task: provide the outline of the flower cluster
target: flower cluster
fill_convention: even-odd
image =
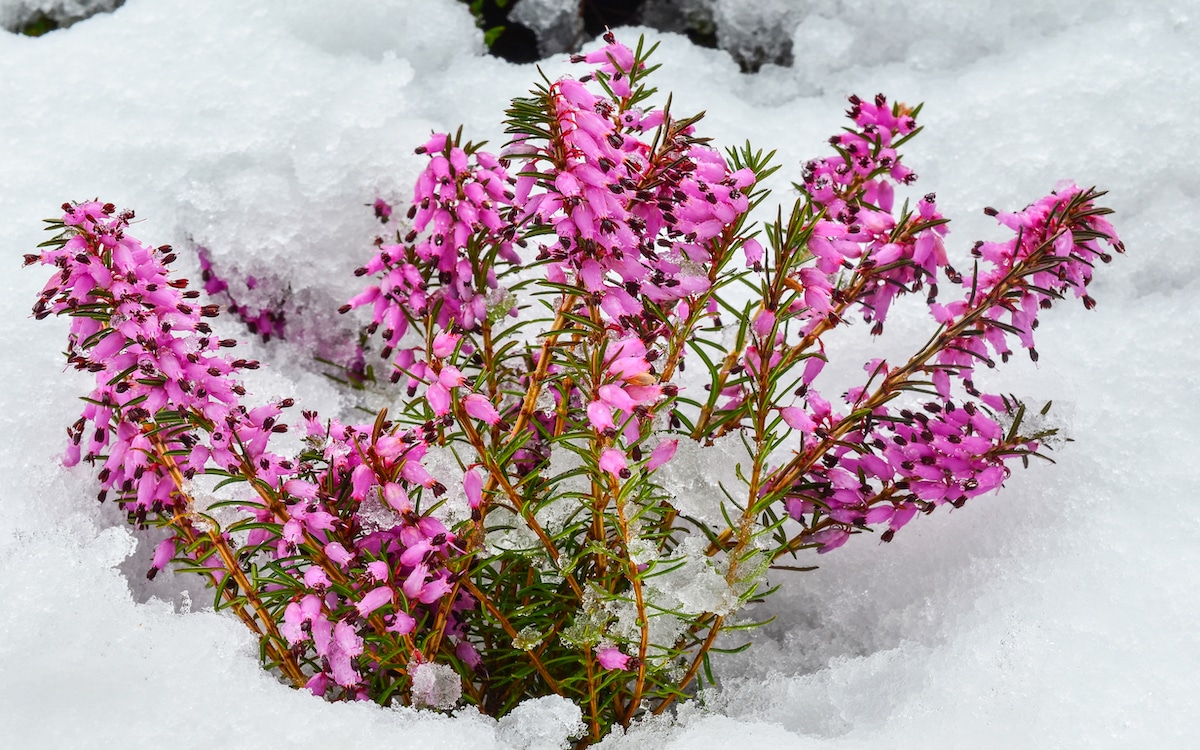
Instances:
[[[221,356],[219,349],[234,346],[233,340],[217,338],[205,319],[217,315],[216,305],[197,305],[198,291],[188,289],[187,279],[172,280],[167,267],[176,257],[169,247],[151,248],[126,233],[133,212],[117,213],[112,205],[95,202],[64,206],[65,216],[56,224],[70,235],[38,255],[25,260],[57,267],[33,311],[39,317],[64,313],[72,316],[67,360],[78,369],[96,373],[96,385],[87,398],[81,419],[73,427],[66,463],[101,461],[102,501],[109,490],[117,491],[117,500],[143,523],[148,513],[186,512],[186,501],[172,475],[190,479],[212,458],[220,467],[235,471],[242,461],[228,450],[232,444],[241,445],[247,458],[268,460],[270,479],[288,475],[286,465],[264,453],[271,431],[287,429],[276,422],[282,403],[247,411],[239,402],[246,390],[229,376],[241,370],[257,368],[258,362]],[[192,422],[212,425],[211,443],[202,443],[193,436]]]
[[[349,424],[308,412],[289,424],[290,398],[252,406],[238,376],[258,363],[233,357],[206,321],[220,312],[167,270],[175,255],[129,236],[130,214],[97,202],[69,205],[44,253],[26,258],[55,268],[33,312],[72,316],[68,362],[97,376],[80,420],[70,428],[67,464],[98,463],[102,500],[112,494],[137,525],[166,528],[150,574],[171,562],[207,576],[228,608],[260,637],[266,666],[325,698],[450,708],[462,699],[500,716],[528,697],[555,693],[579,703],[593,743],[612,726],[661,712],[708,683],[710,653],[740,608],[772,591],[767,576],[782,557],[810,548],[824,554],[867,532],[887,542],[915,516],[996,491],[1017,461],[1037,454],[1049,432],[1029,432],[1021,402],[981,391],[976,364],[994,367],[1022,347],[1037,359],[1033,336],[1040,314],[1068,292],[1095,306],[1087,289],[1096,265],[1123,250],[1094,192],[1067,183],[1018,213],[989,210],[1015,236],[974,245],[975,271],[956,272],[944,243],[948,228],[932,194],[896,205],[915,178],[898,149],[917,132],[918,107],[851,97],[851,127],[829,140],[835,154],[806,164],[793,210],[759,228],[749,218],[775,165],[748,146],[721,154],[697,133],[699,117],[679,118],[650,104],[648,51],[619,44],[610,33],[601,48],[573,59],[591,71],[549,82],[513,102],[505,125],[512,139],[497,156],[447,133],[434,135],[416,151],[428,159],[405,213],[378,199],[374,214],[394,233],[356,273],[370,283],[341,309],[371,308],[366,335],[382,334],[382,352],[403,395],[368,424]],[[862,318],[877,336],[898,298],[919,291],[938,328],[907,358],[869,359],[864,380],[830,401],[827,337]],[[665,477],[693,470],[681,461],[732,433],[736,470],[699,513]],[[201,251],[206,293],[228,292]],[[281,452],[277,433],[300,431],[298,452]],[[254,319],[261,333],[281,333],[282,319]]]
[[[861,305],[868,322],[874,321],[873,333],[880,334],[895,295],[920,290],[925,282],[932,285],[930,297],[937,297],[936,272],[948,263],[942,239],[946,232],[946,221],[937,209],[935,195],[930,192],[918,201],[915,215],[907,210],[897,217],[893,214],[895,187],[914,184],[918,176],[904,164],[896,148],[918,131],[915,119],[920,109],[889,105],[882,94],[867,102],[853,95],[848,115],[857,127],[829,139],[838,155],[808,162],[803,173],[803,187],[814,207],[820,207],[825,217],[815,223],[808,247],[816,263],[800,270],[797,279],[804,290],[804,304],[815,328],[821,318],[835,312],[833,275],[843,269],[857,267],[858,276],[852,289],[836,289],[839,298]]]
[[[848,431],[836,445],[825,445],[816,438],[822,417],[825,431],[837,431],[840,420],[818,396],[808,394],[809,413],[792,406],[782,416],[790,425],[807,433],[804,450],[822,454],[790,489],[786,504],[789,514],[809,526],[802,538],[825,552],[841,545],[855,529],[887,521],[886,541],[919,510],[929,511],[947,501],[960,508],[968,499],[998,488],[1009,472],[1004,461],[1036,451],[1039,444],[1013,429],[1005,431],[995,417],[1013,410],[1014,405],[1001,396],[981,393],[972,379],[977,361],[993,367],[1011,354],[1009,342],[1015,339],[1037,359],[1031,336],[1039,314],[1070,289],[1089,307],[1095,306],[1086,289],[1096,260],[1112,260],[1100,242],[1121,253],[1124,247],[1094,201],[1098,194],[1063,182],[1056,191],[1017,213],[989,211],[1017,235],[1006,243],[979,243],[972,252],[986,264],[966,280],[949,268],[945,273],[962,286],[963,298],[945,305],[927,299],[932,316],[944,327],[932,344],[899,369],[875,359],[865,367],[878,388],[854,387],[845,396],[852,409],[870,412],[864,426]],[[885,404],[901,390],[913,386],[915,377],[923,377],[936,399],[911,410],[890,408]],[[968,397],[960,399],[954,382],[959,380]]]
[[[150,576],[176,556],[202,568],[218,582],[231,575],[248,587],[254,574],[243,565],[251,556],[270,568],[271,592],[239,591],[231,599],[249,597],[251,608],[239,607],[238,614],[262,632],[277,633],[272,649],[291,677],[322,693],[335,684],[351,696],[366,698],[368,681],[355,666],[365,652],[381,670],[398,657],[373,654],[380,647],[403,654],[397,673],[418,650],[409,637],[405,648],[396,646],[418,626],[440,618],[439,633],[452,646],[460,645],[464,622],[458,614],[473,605],[469,595],[448,596],[453,588],[444,564],[457,538],[436,518],[420,512],[410,495],[417,490],[441,495],[446,489],[420,465],[434,429],[401,431],[388,424],[349,427],[305,414],[308,451],[291,459],[270,451],[271,436],[289,430],[282,416],[291,398],[251,408],[242,403],[247,390],[230,376],[258,363],[224,356],[218,350],[236,345],[233,340],[216,338],[204,317],[216,317],[216,306],[197,306],[186,280],[172,280],[167,265],[174,259],[169,247],[149,248],[127,232],[132,213],[116,214],[113,206],[91,202],[72,206],[55,226],[64,232],[44,253],[26,259],[57,267],[33,311],[39,316],[72,315],[68,362],[98,375],[81,419],[72,428],[66,463],[100,462],[101,500],[111,491],[140,527],[156,522],[171,533],[158,547]],[[222,530],[211,517],[222,504],[198,508],[195,479],[206,472],[253,488],[253,494],[224,502],[247,514]],[[478,655],[465,643],[456,658],[477,663]],[[276,631],[272,607],[283,611]],[[245,536],[242,550],[233,540]]]
[[[538,91],[534,99],[515,101],[508,126],[514,138],[503,155],[525,161],[515,189],[523,205],[518,221],[529,222],[532,235],[546,230],[554,240],[539,242],[539,260],[547,261],[547,280],[574,291],[563,300],[570,312],[597,322],[604,338],[591,337],[577,353],[593,364],[570,379],[572,390],[559,395],[559,404],[577,399],[584,408],[583,424],[603,437],[597,469],[618,479],[629,478],[629,460],[639,449],[652,414],[678,393],[676,385],[658,382],[661,375],[675,367],[683,353],[678,331],[692,328],[703,312],[716,313],[716,302],[711,295],[717,272],[740,240],[737,231],[750,207],[749,193],[758,178],[750,167],[732,168],[723,156],[696,137],[694,119],[677,120],[666,110],[643,109],[645,58],[608,35],[604,47],[572,61],[597,66],[578,80],[567,76]],[[671,457],[659,444],[650,471]],[[569,367],[554,374],[553,381],[561,382]]]
[[[422,656],[415,634],[420,635],[441,612],[447,623],[444,632],[459,649],[459,657],[478,664],[478,658],[470,645],[462,642],[464,622],[460,614],[474,605],[469,595],[450,596],[454,589],[445,562],[455,554],[456,536],[436,517],[420,513],[412,492],[424,489],[438,496],[446,490],[420,463],[428,449],[430,435],[422,430],[396,431],[385,424],[346,426],[335,420],[323,424],[314,413],[305,413],[307,478],[284,483],[283,524],[276,530],[265,509],[259,511],[247,545],[268,546],[284,579],[292,582],[290,599],[283,611],[281,632],[290,647],[310,646],[320,667],[306,685],[320,695],[336,684],[358,699],[369,699],[373,676],[358,669],[362,654],[378,669],[398,658],[387,651],[403,645],[402,659]]]
[[[843,443],[823,453],[822,462],[812,467],[786,494],[785,507],[792,518],[806,523],[809,528],[799,539],[825,553],[842,545],[855,530],[887,523],[881,539],[887,541],[919,511],[928,512],[947,502],[959,508],[969,499],[996,490],[1009,473],[1004,460],[1037,449],[1037,443],[1021,436],[1008,435],[988,412],[969,400],[961,408],[952,401],[926,403],[918,412],[903,408],[894,414],[879,408],[880,424],[848,433]]]
[[[558,283],[574,283],[593,298],[618,335],[636,335],[648,341],[665,334],[666,323],[654,312],[710,288],[711,242],[725,234],[749,208],[746,189],[756,182],[752,169],[732,170],[720,153],[695,140],[691,122],[673,120],[667,112],[637,109],[629,81],[638,79],[644,68],[629,48],[610,38],[606,47],[574,60],[602,65],[579,81],[566,77],[550,85],[544,96],[545,125],[551,137],[539,144],[519,127],[506,155],[527,160],[524,174],[517,180],[517,195],[528,196],[537,186],[544,191],[527,199],[522,215],[554,230],[557,242],[543,248],[541,257],[551,259],[547,277]],[[584,84],[591,81],[604,83],[599,94]]]
[[[945,306],[931,304],[931,313],[938,322],[952,327],[980,305],[975,300],[995,298],[993,303],[938,355],[939,363],[967,378],[978,360],[994,367],[994,356],[1006,362],[1012,351],[1005,340],[1014,336],[1035,362],[1038,357],[1033,338],[1039,312],[1051,307],[1054,301],[1069,292],[1081,299],[1085,307],[1092,310],[1096,301],[1087,293],[1096,261],[1111,262],[1112,254],[1101,247],[1102,240],[1117,252],[1125,251],[1112,226],[1102,215],[1108,212],[1091,204],[1097,193],[1083,190],[1067,181],[1050,194],[1019,212],[986,211],[1017,236],[1006,242],[977,242],[971,255],[987,264],[983,272],[960,280],[968,296]]]
[[[408,216],[413,226],[398,243],[382,243],[376,255],[355,273],[382,277],[344,305],[342,311],[371,304],[373,312],[371,332],[382,327],[386,359],[400,345],[412,318],[431,316],[441,330],[472,329],[488,317],[488,290],[498,286],[493,265],[497,259],[514,265],[520,262],[512,244],[513,232],[503,217],[514,205],[513,181],[496,156],[467,144],[465,149],[445,134],[436,134],[416,151],[431,159],[418,178]],[[396,367],[406,370],[411,361],[401,359]],[[386,220],[392,209],[382,213],[377,202],[377,213]]]

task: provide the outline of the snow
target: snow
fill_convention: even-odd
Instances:
[[[1071,407],[1070,443],[1055,452],[1056,463],[1016,473],[1003,492],[915,522],[884,547],[861,538],[819,560],[821,570],[784,579],[783,590],[750,614],[777,619],[756,634],[756,648],[715,662],[723,686],[704,700],[605,740],[605,748],[1079,747],[1189,747],[1200,738],[1200,609],[1193,589],[1200,551],[1193,535],[1200,465],[1195,454],[1199,375],[1200,184],[1192,150],[1200,135],[1200,5],[1196,2],[840,2],[805,2],[791,37],[795,64],[744,76],[726,52],[693,47],[681,36],[646,31],[659,47],[656,86],[675,93],[675,112],[708,110],[702,128],[722,146],[750,141],[781,152],[780,190],[838,127],[847,92],[925,102],[923,132],[906,156],[954,224],[949,244],[962,254],[974,239],[999,237],[981,207],[1019,208],[1065,177],[1106,188],[1130,254],[1099,274],[1094,312],[1074,305],[1053,311],[1038,331],[1041,362],[1016,361],[993,379],[998,388]],[[8,271],[0,276],[4,382],[0,466],[0,745],[11,747],[204,747],[355,746],[386,742],[433,748],[563,747],[578,728],[578,714],[554,698],[528,702],[508,720],[325,703],[279,684],[258,668],[254,641],[236,620],[207,610],[208,594],[166,574],[144,583],[152,544],[126,529],[117,510],[95,503],[93,478],[59,466],[65,427],[75,419],[84,378],[61,371],[65,321],[32,321],[27,312],[44,279],[16,266],[43,239],[38,226],[65,200],[97,197],[137,209],[144,241],[209,247],[216,263],[305,296],[305,315],[322,322],[357,286],[350,272],[365,257],[375,225],[368,203],[380,195],[402,201],[419,166],[411,148],[435,127],[500,142],[502,106],[534,82],[537,70],[482,56],[482,39],[465,7],[452,0],[294,1],[287,4],[129,0],[123,7],[37,39],[0,34],[0,242]],[[295,394],[303,406],[331,414],[351,407],[294,345],[274,341],[248,350],[269,364],[248,386],[259,397]],[[909,304],[889,318],[889,336],[919,337],[925,314]],[[858,337],[844,343],[848,372],[886,345]],[[541,64],[551,79],[569,68],[559,57]]]

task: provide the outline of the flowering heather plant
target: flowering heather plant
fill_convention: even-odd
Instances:
[[[897,205],[894,192],[917,179],[897,150],[915,134],[919,108],[851,97],[851,126],[829,140],[834,153],[805,164],[793,207],[759,230],[749,215],[768,195],[759,183],[777,168],[749,145],[722,155],[696,132],[698,120],[651,107],[646,50],[628,48],[608,36],[605,48],[573,60],[589,67],[585,76],[544,82],[508,110],[510,141],[499,155],[441,133],[416,149],[428,159],[404,219],[379,199],[375,215],[394,233],[356,273],[370,281],[341,311],[365,308],[401,398],[367,424],[349,425],[308,412],[289,417],[293,399],[254,405],[236,375],[259,364],[220,352],[233,346],[206,322],[220,311],[170,272],[174,252],[145,245],[128,233],[133,214],[99,202],[65,205],[57,236],[25,261],[55,267],[34,314],[72,316],[67,362],[97,376],[81,417],[69,430],[68,462],[99,466],[100,500],[112,496],[136,525],[165,529],[149,575],[171,563],[209,578],[217,608],[229,609],[260,637],[262,661],[289,681],[328,698],[448,708],[464,701],[498,717],[532,695],[560,694],[581,706],[591,743],[613,726],[665,711],[713,680],[709,658],[716,647],[737,649],[742,607],[771,593],[768,573],[805,549],[825,553],[864,533],[888,541],[917,515],[994,491],[1049,433],[1027,433],[1019,400],[982,392],[974,377],[1024,347],[1033,358],[1038,315],[1069,293],[1094,306],[1087,289],[1096,263],[1123,249],[1092,191],[1066,183],[1019,212],[988,211],[1012,234],[1006,241],[976,243],[970,272],[953,269],[943,243],[948,228],[932,194]],[[880,335],[895,300],[919,294],[931,315],[929,340],[904,361],[868,360],[861,381],[836,399],[821,395],[826,335],[860,318]],[[712,489],[720,508],[713,518],[687,515],[664,476],[682,445],[691,456],[728,434],[738,436],[737,482]],[[278,433],[301,431],[300,452],[279,449]]]

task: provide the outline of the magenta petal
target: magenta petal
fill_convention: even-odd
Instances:
[[[646,466],[647,471],[653,471],[669,461],[675,454],[677,450],[679,441],[676,439],[662,441],[652,452]]]
[[[409,497],[401,485],[389,481],[383,488],[383,496],[388,505],[399,513],[408,513],[412,508]]]
[[[597,659],[601,667],[607,670],[625,670],[630,659],[629,655],[622,653],[618,648],[612,647],[599,649],[596,653]]]
[[[387,586],[381,586],[370,591],[355,605],[361,617],[367,617],[373,612],[381,607],[392,603],[393,597],[393,593],[391,588]]]
[[[418,600],[425,604],[431,604],[446,595],[453,587],[445,577],[439,577],[427,583],[422,589],[418,596]]]
[[[463,407],[467,414],[473,418],[483,421],[489,425],[494,425],[500,422],[500,417],[497,411],[488,398],[481,394],[471,394],[463,399]]]
[[[466,379],[462,372],[455,367],[448,365],[442,367],[438,375],[439,381],[447,388],[452,388],[461,386],[465,383]]]
[[[319,672],[311,677],[304,687],[309,690],[316,696],[324,696],[329,686],[329,678],[325,673]]]
[[[280,632],[286,639],[290,645],[295,645],[309,638],[301,626],[303,619],[303,615],[300,606],[297,602],[292,602],[287,605],[284,613],[283,622],[280,628]]]
[[[344,566],[353,559],[353,555],[349,552],[339,543],[335,542],[331,542],[324,547],[325,554],[334,562],[340,566]]]
[[[592,401],[587,408],[588,420],[592,427],[599,432],[615,428],[611,410],[606,404],[600,401]]]
[[[325,590],[330,584],[328,577],[324,570],[319,567],[314,565],[305,571],[303,578],[306,586],[315,590]]]
[[[366,496],[371,486],[376,483],[376,478],[374,472],[368,464],[361,464],[355,467],[351,475],[352,491],[352,498],[361,502]]]
[[[444,416],[450,412],[450,393],[440,381],[435,381],[428,386],[426,393],[426,398],[431,408],[436,416]]]
[[[317,485],[301,480],[290,480],[284,483],[284,491],[295,497],[306,499],[315,499],[317,494]]]
[[[761,263],[763,253],[763,249],[760,243],[754,239],[749,239],[744,242],[743,246],[743,250],[745,254],[747,266],[753,266]]]
[[[621,472],[626,469],[626,460],[624,455],[621,451],[614,448],[609,448],[602,452],[599,462],[599,467],[602,471],[606,471],[614,476],[619,477]]]
[[[391,623],[387,626],[387,630],[402,636],[412,632],[415,627],[416,622],[414,618],[404,612],[397,612],[392,619]]]
[[[807,359],[802,379],[806,385],[811,385],[823,368],[825,364],[825,360],[820,357],[814,356]]]
[[[472,669],[477,669],[482,663],[482,659],[477,650],[468,641],[460,641],[456,647],[455,652],[456,656],[467,666]]]
[[[402,590],[405,596],[410,599],[416,598],[420,593],[424,585],[429,572],[428,566],[422,563],[415,566],[402,585]]]
[[[762,309],[756,316],[753,322],[752,327],[755,334],[762,338],[769,335],[775,324],[776,317],[774,313],[766,309]]]
[[[176,540],[173,536],[165,539],[157,546],[153,558],[152,565],[155,570],[163,570],[174,556],[176,551]]]
[[[900,529],[912,519],[918,510],[916,504],[906,503],[897,508],[890,520],[889,529],[893,531]]]
[[[447,357],[453,353],[462,335],[445,332],[444,331],[439,333],[434,337],[432,349],[434,356],[441,358]]]
[[[781,416],[786,424],[793,429],[805,432],[812,432],[815,428],[815,424],[811,417],[801,408],[792,406],[794,407],[784,407],[780,409]]]
[[[469,508],[476,509],[480,507],[482,503],[482,479],[476,469],[472,468],[465,471],[463,480],[464,490],[468,500]]]

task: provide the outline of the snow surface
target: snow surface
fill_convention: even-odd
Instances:
[[[606,748],[1185,748],[1200,745],[1200,610],[1195,591],[1200,554],[1196,530],[1200,281],[1200,178],[1193,147],[1200,139],[1200,11],[1198,2],[968,2],[809,2],[792,36],[795,65],[742,76],[727,53],[693,47],[682,36],[659,34],[657,86],[675,92],[675,111],[708,110],[703,129],[724,146],[750,140],[779,153],[793,178],[799,160],[820,154],[850,91],[924,102],[925,133],[909,147],[907,159],[955,222],[950,244],[962,254],[976,238],[1000,237],[981,207],[1019,208],[1065,177],[1105,187],[1130,253],[1099,274],[1095,312],[1074,305],[1053,311],[1039,331],[1040,364],[1015,363],[993,379],[994,388],[1055,402],[1074,440],[1055,453],[1058,463],[1018,472],[1001,494],[914,522],[885,547],[862,538],[819,560],[822,570],[786,579],[784,590],[753,614],[777,617],[750,652],[717,661],[723,688],[677,713],[606,740]],[[209,247],[217,262],[307,296],[315,320],[356,289],[350,271],[367,254],[375,195],[403,197],[420,164],[411,149],[433,127],[499,140],[501,107],[535,80],[536,69],[482,56],[481,36],[463,5],[451,0],[294,0],[284,3],[130,0],[123,7],[37,39],[0,34],[0,229],[4,390],[0,420],[0,747],[305,747],[550,748],[563,746],[579,715],[555,698],[530,703],[501,723],[464,710],[452,717],[362,705],[331,705],[281,685],[258,668],[253,640],[237,621],[202,607],[205,594],[165,575],[151,587],[142,580],[148,551],[111,507],[97,505],[89,472],[60,468],[65,428],[77,415],[85,378],[61,370],[66,323],[27,317],[43,275],[17,266],[42,238],[39,222],[65,200],[99,197],[138,210],[142,240]],[[291,344],[279,342],[250,349],[272,365],[248,384],[260,398],[289,393],[327,414],[349,407]],[[925,315],[911,304],[896,311],[888,327],[901,337],[919,335]],[[860,363],[884,343],[847,343]],[[569,67],[558,58],[542,65],[552,79]]]

